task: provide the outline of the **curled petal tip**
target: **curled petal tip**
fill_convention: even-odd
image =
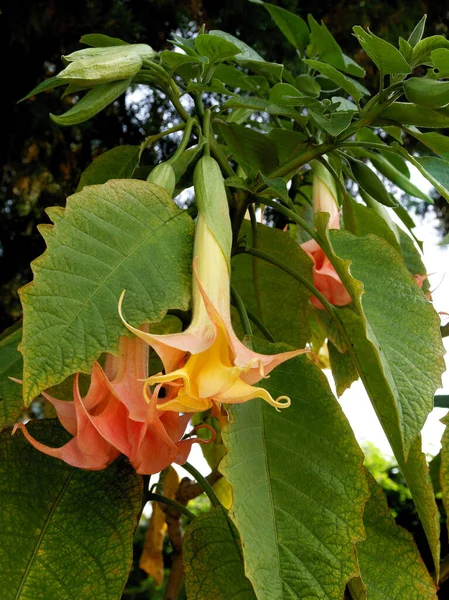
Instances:
[[[214,428],[207,424],[203,423],[196,426],[188,433],[188,437],[191,437],[194,433],[200,429],[207,429],[211,432],[212,436],[210,439],[196,438],[195,441],[202,444],[209,444],[214,442],[216,438],[216,432]]]

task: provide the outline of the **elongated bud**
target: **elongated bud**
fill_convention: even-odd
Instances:
[[[221,248],[230,272],[230,261],[232,241],[232,231],[225,185],[219,164],[212,157],[208,156],[203,156],[198,162],[194,171],[193,181],[195,194],[198,210],[198,215],[204,218],[207,225]]]
[[[147,179],[148,182],[157,184],[165,189],[169,194],[172,197],[175,189],[176,181],[175,173],[173,168],[168,162],[164,162],[159,164],[152,170]]]
[[[151,59],[155,54],[151,47],[144,44],[138,44],[104,48],[89,48],[77,51],[69,55],[62,57],[69,65],[58,74],[58,79],[73,83],[92,86],[130,78],[137,74],[141,68],[143,59]]]
[[[326,212],[330,214],[330,219],[331,221],[338,215],[339,211],[336,186],[332,176],[326,168],[318,161],[312,161],[311,165],[313,172],[313,207],[314,213],[319,212]]]

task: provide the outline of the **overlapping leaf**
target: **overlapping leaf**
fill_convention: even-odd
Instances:
[[[304,346],[309,339],[309,317],[312,306],[308,303],[311,293],[290,276],[272,265],[260,259],[246,255],[238,255],[233,258],[233,275],[232,280],[249,310],[259,317],[276,340],[288,343],[298,348]],[[290,236],[278,230],[261,225],[257,225],[257,239],[252,238],[251,229],[247,221],[242,232],[247,238],[248,243],[281,260],[288,255],[290,266],[312,281],[312,263],[308,257]]]
[[[423,562],[418,550],[410,533],[396,524],[389,510],[384,493],[372,476],[368,474],[368,480],[371,492],[371,496],[365,507],[364,520],[366,531],[366,540],[357,545],[357,553],[361,574],[361,580],[350,583],[351,594],[354,600],[385,600],[385,598],[415,600],[437,600],[436,588]]]
[[[131,566],[133,534],[141,507],[141,479],[124,459],[120,459],[104,471],[94,472],[77,469],[36,451],[19,433],[12,437],[9,430],[0,435],[0,562],[2,566],[0,573],[0,586],[3,600],[69,600],[94,597],[98,600],[119,600]],[[63,444],[68,436],[54,420],[38,422],[30,426],[31,432],[44,443]]]
[[[20,414],[23,406],[22,389],[20,385],[16,382],[11,380],[10,376],[20,380],[22,376],[23,365],[22,356],[18,350],[18,346],[22,336],[22,328],[12,329],[13,330],[6,330],[0,340],[0,429],[9,424],[14,423]]]
[[[364,537],[362,517],[368,490],[362,464],[362,455],[350,427],[319,368],[304,356],[292,360],[274,370],[264,385],[274,397],[285,394],[291,396],[292,406],[278,415],[268,404],[256,400],[233,407],[231,421],[223,435],[229,450],[220,468],[232,486],[234,502],[231,513],[242,540],[246,574],[253,584],[258,600],[313,598],[341,600],[346,582],[359,573],[355,553],[355,543]],[[258,347],[265,353],[274,349]]]
[[[54,209],[49,213],[55,224],[39,228],[47,243],[47,251],[33,263],[34,281],[21,289],[21,298],[24,309],[24,329],[21,349],[24,355],[24,398],[29,401],[42,390],[61,381],[75,371],[89,372],[94,361],[104,351],[117,352],[119,335],[126,332],[117,314],[117,303],[122,290],[126,289],[124,312],[131,323],[137,326],[144,322],[159,321],[169,308],[186,309],[189,303],[192,230],[193,225],[189,217],[178,209],[166,192],[157,185],[135,180],[112,180],[103,185],[86,187],[79,193],[69,198],[66,209]]]
[[[189,600],[253,600],[257,600],[250,582],[246,577],[244,571],[242,554],[238,534],[223,508],[217,507],[208,513],[200,515],[187,527],[183,542],[183,555],[185,567],[186,590]]]
[[[433,394],[440,385],[441,375],[444,370],[443,349],[439,328],[439,319],[431,304],[426,299],[407,271],[400,256],[387,242],[373,235],[356,237],[344,231],[332,231],[331,237],[338,259],[330,246],[327,251],[357,305],[359,314],[348,308],[338,309],[338,316],[343,325],[359,372],[410,489],[430,545],[437,570],[439,562],[439,515],[425,457],[421,450],[420,431],[433,405]],[[323,219],[318,218],[318,226],[322,227]],[[362,289],[360,282],[363,282],[363,295],[360,301]]]

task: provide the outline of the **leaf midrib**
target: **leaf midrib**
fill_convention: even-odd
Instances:
[[[41,532],[38,538],[24,573],[19,587],[14,600],[20,600],[20,596],[37,554],[42,543],[53,516],[67,489],[71,481],[75,474],[76,469],[72,467],[72,471],[68,476],[66,481],[62,487],[46,519]]]

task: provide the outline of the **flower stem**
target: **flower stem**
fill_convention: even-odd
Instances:
[[[147,497],[148,501],[154,501],[159,502],[165,504],[174,508],[178,511],[183,514],[191,521],[195,519],[195,515],[188,509],[184,506],[172,499],[157,493],[151,493]]]
[[[166,162],[172,163],[179,159],[179,158],[185,150],[190,140],[193,126],[196,121],[196,118],[190,118],[185,122],[184,133],[182,139],[177,149],[171,158]]]
[[[210,148],[211,130],[210,126],[211,116],[211,110],[207,108],[204,112],[203,123],[203,134],[206,139],[206,143],[204,149],[204,153],[206,156],[210,156]]]
[[[242,250],[243,253],[246,253],[266,261],[281,269],[289,274],[310,291],[318,299],[333,317],[334,312],[335,312],[333,307],[318,289],[304,276],[273,256],[255,248],[247,248]]]
[[[190,463],[186,462],[181,466],[189,473],[195,478],[198,483],[203,489],[206,494],[210,500],[213,507],[216,507],[221,505],[212,487],[205,477],[194,467]]]
[[[235,286],[231,285],[230,289],[231,293],[231,297],[240,317],[242,325],[245,335],[252,336],[253,334],[247,310],[243,301]]]

